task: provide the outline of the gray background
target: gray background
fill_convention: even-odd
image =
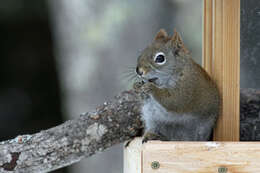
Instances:
[[[240,58],[241,64],[241,88],[260,88],[260,1],[258,0],[241,0],[241,40],[240,44],[241,50],[241,60]]]

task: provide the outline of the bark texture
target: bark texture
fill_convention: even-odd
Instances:
[[[0,142],[0,173],[6,173],[17,172],[21,173],[36,172],[48,172],[71,164],[80,161],[81,159],[102,151],[114,145],[125,141],[137,135],[142,127],[142,123],[140,117],[140,98],[138,94],[132,91],[123,92],[110,102],[106,102],[94,111],[85,113],[79,116],[79,118],[74,120],[70,120],[56,127],[31,135],[25,135],[19,136],[11,140]]]
[[[7,173],[17,172],[21,173],[36,172],[48,172],[72,164],[81,160],[81,159],[102,151],[116,144],[126,141],[139,134],[143,127],[140,115],[140,110],[143,97],[133,91],[127,91],[123,92],[110,102],[106,102],[94,111],[85,113],[79,116],[79,118],[74,120],[70,120],[56,127],[31,135],[26,135],[18,136],[14,139],[4,141],[0,143],[0,172]],[[251,89],[241,89],[241,99],[240,103],[241,109],[241,140],[256,140],[260,139],[260,91]]]

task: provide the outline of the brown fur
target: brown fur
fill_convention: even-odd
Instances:
[[[149,110],[146,105],[158,104],[162,106],[161,109],[159,105],[150,107],[155,110],[149,113],[153,115],[149,115],[145,112],[144,118],[146,125],[146,133],[150,135],[145,136],[145,141],[149,140],[149,136],[160,136],[159,139],[176,140],[207,140],[214,125],[219,112],[220,102],[220,98],[217,86],[204,69],[192,60],[188,51],[183,42],[179,33],[175,31],[173,36],[169,37],[165,30],[161,29],[156,35],[152,44],[145,49],[138,59],[138,67],[142,70],[144,75],[143,78],[147,80],[154,77],[158,78],[159,83],[147,82],[140,88],[151,96],[150,100],[146,101],[144,110]],[[156,52],[164,52],[167,60],[165,64],[159,66],[155,63],[153,58]],[[166,113],[161,110],[165,109]],[[185,120],[183,123],[181,119]],[[150,134],[155,133],[154,135]]]

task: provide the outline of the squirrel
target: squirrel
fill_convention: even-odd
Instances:
[[[163,28],[156,35],[154,39],[150,45],[142,51],[137,61],[137,65],[135,70],[137,75],[141,82],[135,82],[133,87],[136,91],[144,93],[149,96],[144,101],[142,108],[142,118],[144,122],[145,129],[144,127],[143,143],[149,140],[178,141],[205,141],[209,140],[211,135],[219,113],[221,101],[219,91],[216,84],[202,67],[192,60],[191,56],[188,50],[185,46],[179,33],[174,30],[174,34],[171,38]]]

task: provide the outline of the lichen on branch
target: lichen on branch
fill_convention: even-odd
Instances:
[[[21,173],[36,172],[48,172],[74,163],[79,161],[83,158],[88,157],[98,152],[100,152],[114,145],[128,140],[137,135],[143,127],[140,115],[141,99],[138,93],[131,91],[125,91],[109,102],[106,102],[91,112],[87,112],[80,115],[78,119],[70,120],[60,125],[44,131],[31,135],[18,135],[15,139],[4,141],[0,143],[0,172],[6,173],[17,172]]]

